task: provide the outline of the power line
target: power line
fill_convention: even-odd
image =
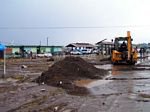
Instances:
[[[146,27],[150,27],[150,25],[129,25],[125,26],[73,26],[65,27],[67,26],[61,27],[48,27],[50,26],[46,27],[32,27],[34,26],[28,27],[23,27],[25,26],[19,27],[0,27],[0,30],[16,30],[14,29],[18,30],[16,29],[21,30],[36,29],[98,29],[113,28],[139,28]]]
[[[11,42],[1,41],[0,42],[1,43],[8,45],[20,45],[18,43],[14,43],[14,41]]]

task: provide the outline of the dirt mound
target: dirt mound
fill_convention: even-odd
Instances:
[[[48,70],[48,71],[42,73],[42,75],[38,78],[38,82],[43,82],[50,85],[56,86],[61,85],[61,86],[65,84],[66,85],[62,87],[65,88],[71,88],[71,85],[73,85],[73,81],[76,80],[84,79],[88,78],[93,79],[100,79],[105,75],[107,74],[107,71],[102,69],[98,69],[93,66],[92,64],[88,63],[81,58],[77,57],[66,57],[64,60],[57,62],[51,66]]]

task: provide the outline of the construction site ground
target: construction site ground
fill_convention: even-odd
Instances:
[[[78,80],[76,80],[68,84],[74,83],[78,88],[74,88],[76,90],[68,93],[66,89],[60,86],[54,86],[48,85],[43,82],[37,83],[36,80],[40,75],[41,77],[42,72],[47,71],[49,67],[53,65],[56,61],[49,61],[45,58],[33,59],[12,59],[6,60],[6,73],[5,78],[0,78],[0,112],[150,112],[149,104],[150,106],[150,61],[148,57],[139,59],[137,64],[132,66],[124,65],[112,65],[109,61],[105,60],[99,61],[99,59],[92,59],[84,58],[88,63],[92,63],[96,68],[107,70],[109,74],[103,74],[103,77],[98,79],[85,78]],[[0,74],[2,77],[3,71],[3,62],[0,65]],[[58,61],[62,59],[58,58],[54,60]]]

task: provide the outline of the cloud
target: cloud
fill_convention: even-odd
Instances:
[[[118,36],[126,35],[126,31],[131,30],[133,36],[136,43],[145,41],[146,42],[150,41],[149,37],[150,37],[149,31],[150,23],[150,7],[149,9],[150,1],[148,0],[12,0],[4,0],[0,2],[0,16],[1,14],[0,23],[0,27],[13,27],[7,29],[0,28],[0,37],[2,41],[9,41],[13,40],[18,43],[25,44],[35,44],[40,42],[41,40],[43,44],[46,44],[45,39],[48,35],[50,38],[49,40],[52,45],[59,44],[64,44],[72,42],[89,42],[94,43],[104,38],[108,38],[108,40],[112,39],[113,37]],[[42,27],[103,27],[101,28],[92,28],[86,29],[88,28],[56,29],[42,29]],[[33,29],[19,29],[23,27],[33,27]],[[13,29],[15,27],[19,28],[17,29]],[[41,27],[41,29],[35,29],[37,28]]]

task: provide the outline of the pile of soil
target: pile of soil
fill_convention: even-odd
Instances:
[[[64,60],[57,62],[51,66],[48,70],[48,71],[43,72],[40,77],[39,77],[37,81],[42,83],[43,82],[49,85],[56,86],[62,86],[64,88],[72,88],[73,82],[74,80],[87,79],[87,78],[94,79],[100,79],[107,74],[107,71],[102,69],[98,69],[92,65],[93,64],[88,63],[81,58],[79,57],[73,57],[69,56],[71,57],[66,57]]]

